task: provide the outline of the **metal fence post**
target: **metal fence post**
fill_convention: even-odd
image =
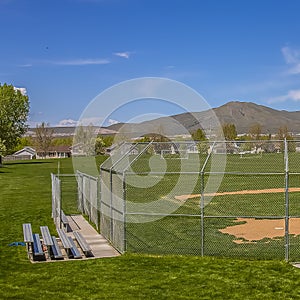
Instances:
[[[91,184],[91,180],[93,180],[89,177],[88,177],[89,193],[88,201],[89,205],[89,221],[91,221],[92,215],[92,199]]]
[[[96,194],[97,200],[96,204],[97,216],[97,228],[100,233],[101,231],[101,226],[100,228],[101,221],[100,223],[101,213],[101,172],[102,172],[100,168],[100,173],[98,178],[97,176],[97,190]]]
[[[110,169],[110,241],[113,242],[113,178],[112,169]]]
[[[200,198],[201,204],[200,202],[201,210],[201,244],[201,255],[203,258],[204,254],[204,173],[202,170],[200,174],[201,186],[201,192],[200,190],[201,196],[201,200]]]
[[[123,252],[126,252],[127,246],[126,229],[126,176],[124,171],[123,174],[122,178],[123,194]]]
[[[288,261],[289,259],[289,172],[288,153],[288,144],[286,138],[285,138],[284,142],[285,156],[284,154],[285,164],[285,260]]]

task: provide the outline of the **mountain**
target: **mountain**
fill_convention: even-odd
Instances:
[[[75,134],[76,127],[73,127],[70,126],[66,127],[49,127],[49,129],[53,130],[53,136],[56,137],[73,137]],[[95,133],[102,135],[113,135],[117,133],[118,132],[112,129],[109,129],[106,127],[93,126]],[[29,128],[25,134],[24,136],[35,136],[36,134],[36,128]]]
[[[155,133],[170,136],[188,134],[201,128],[213,129],[217,127],[216,120],[222,125],[226,123],[234,123],[239,134],[248,133],[252,125],[260,124],[263,133],[270,134],[276,134],[279,128],[286,125],[288,129],[295,134],[300,134],[300,111],[289,112],[284,110],[277,110],[250,102],[243,102],[233,101],[207,111],[180,114],[167,117],[163,117],[156,119],[139,123],[119,123],[106,127],[94,127],[97,133],[104,135],[113,135],[117,132],[124,133],[130,133],[131,137],[136,137],[151,133]],[[75,131],[75,127],[52,127],[55,137],[59,137],[74,136]],[[35,135],[36,128],[32,128],[24,135],[28,136]]]
[[[277,110],[261,105],[249,102],[239,102],[230,102],[224,105],[214,109],[215,112],[221,123],[221,124],[228,123],[232,123],[236,126],[238,133],[245,133],[249,132],[250,127],[255,124],[260,124],[264,133],[277,133],[278,129],[283,126],[287,126],[290,131],[296,133],[300,133],[300,111],[289,112],[282,110]]]
[[[180,114],[169,117],[162,117],[157,119],[136,124],[116,124],[108,127],[108,129],[116,130],[124,132],[131,132],[133,136],[140,136],[145,132],[162,133],[165,135],[177,135],[192,132],[202,127],[214,129],[216,127],[215,116],[216,116],[222,126],[225,123],[234,123],[239,134],[248,133],[252,125],[260,124],[263,133],[269,133],[273,134],[277,133],[278,129],[283,126],[287,126],[290,132],[296,133],[300,133],[300,111],[289,112],[283,110],[279,111],[268,107],[250,102],[244,102],[232,101],[211,110],[206,111]]]

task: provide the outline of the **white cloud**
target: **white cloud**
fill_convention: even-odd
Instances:
[[[74,60],[56,61],[50,61],[49,63],[55,64],[58,65],[67,65],[74,66],[91,65],[97,65],[108,64],[111,62],[107,59],[76,59]]]
[[[296,49],[293,49],[289,47],[283,47],[281,50],[282,53],[286,63],[291,66],[287,73],[290,74],[300,74],[300,50]]]
[[[176,67],[173,65],[169,65],[164,68],[166,69],[174,69]]]
[[[35,60],[34,62],[26,64],[20,65],[18,66],[21,67],[31,67],[35,65],[51,65],[70,66],[75,66],[94,65],[100,65],[109,64],[110,62],[110,60],[101,58],[90,58],[86,59],[82,59],[64,60]]]
[[[129,59],[129,58],[132,53],[128,51],[124,52],[118,52],[114,53],[114,55],[120,57],[124,58]]]
[[[108,59],[100,58],[89,58],[85,59],[81,59],[65,60],[36,60],[30,63],[29,63],[18,65],[20,67],[32,67],[36,65],[49,65],[68,66],[76,66],[95,65],[102,65],[111,63],[112,62]]]
[[[289,64],[296,63],[300,60],[298,60],[299,56],[300,53],[296,50],[292,49],[289,47],[283,47],[281,50],[282,53],[286,62],[287,63]]]
[[[109,119],[108,122],[109,126],[112,125],[120,123],[119,121],[111,119]]]
[[[300,101],[300,90],[290,90],[287,94],[280,96],[269,99],[268,102],[270,104],[274,103],[283,102],[290,100],[296,102]]]
[[[24,67],[25,68],[34,66],[30,63],[28,63],[26,64],[17,65],[20,67]]]
[[[78,121],[71,119],[63,119],[65,120],[61,120],[56,126],[61,127],[73,127],[77,126],[78,122]]]

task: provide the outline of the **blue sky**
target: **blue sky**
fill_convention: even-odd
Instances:
[[[164,77],[180,81],[199,92],[213,108],[233,100],[254,102],[277,109],[300,110],[300,22],[299,17],[300,1],[294,0],[283,1],[271,0],[250,1],[148,0],[0,0],[0,22],[1,34],[0,57],[0,82],[26,88],[31,104],[30,121],[31,125],[44,121],[54,125],[72,123],[77,120],[90,101],[102,91],[122,81],[140,77]],[[142,110],[157,113],[172,114],[181,112],[175,107],[157,107],[156,112],[146,100]],[[127,109],[111,115],[113,120],[124,121],[131,117]]]

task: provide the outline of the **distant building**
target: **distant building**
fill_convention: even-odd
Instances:
[[[46,159],[51,158],[64,158],[71,157],[71,147],[67,146],[53,146],[48,149],[49,150],[45,152],[41,150],[37,150],[31,147],[27,146],[22,149],[18,151],[11,155],[7,156],[3,158],[4,161],[19,160],[26,160],[46,158]]]
[[[74,145],[73,144],[70,148],[71,154],[73,156],[87,156],[85,144],[84,146],[84,143],[78,143]]]
[[[44,151],[38,150],[36,152],[36,158],[64,158],[71,157],[71,147],[67,146],[63,146],[61,145],[59,146],[53,146],[48,149],[46,153]]]
[[[36,158],[36,151],[34,148],[27,146],[22,149],[18,151],[11,155],[4,157],[4,161],[17,160],[28,160]]]

